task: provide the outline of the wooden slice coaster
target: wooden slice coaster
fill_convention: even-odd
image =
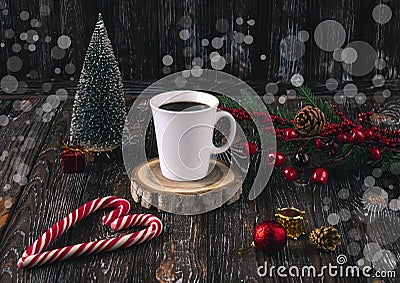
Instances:
[[[150,207],[149,202],[155,198],[160,199],[172,194],[177,194],[189,196],[192,195],[201,195],[207,193],[216,194],[220,196],[234,190],[238,191],[233,197],[229,199],[228,204],[232,203],[239,199],[242,192],[242,178],[241,174],[230,169],[227,163],[219,160],[215,160],[215,165],[212,171],[203,179],[195,181],[175,181],[167,179],[162,175],[160,165],[159,159],[155,158],[134,168],[131,180],[131,192],[133,199],[137,202],[141,202],[142,206],[146,207]]]

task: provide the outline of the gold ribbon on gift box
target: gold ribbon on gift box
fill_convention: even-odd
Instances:
[[[74,146],[67,146],[64,141],[62,147],[63,150],[63,153],[72,152],[79,152],[83,154],[85,154],[89,153],[89,152],[85,146],[78,146],[72,147]]]

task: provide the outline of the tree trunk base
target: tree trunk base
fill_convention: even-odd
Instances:
[[[170,180],[164,177],[161,172],[159,159],[155,158],[136,167],[132,172],[131,185],[131,193],[135,202],[139,203],[146,208],[150,208],[152,204],[163,210],[174,211],[174,201],[171,201],[171,196],[180,196],[187,197],[191,196],[196,197],[207,194],[206,201],[203,205],[209,205],[210,198],[214,201],[221,200],[221,207],[224,203],[231,204],[238,200],[242,193],[242,178],[241,174],[230,169],[227,163],[217,160],[214,168],[209,175],[202,179],[197,181],[176,181]],[[170,202],[171,210],[167,208]]]

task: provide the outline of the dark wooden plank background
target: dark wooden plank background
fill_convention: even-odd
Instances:
[[[193,58],[208,55],[214,50],[211,46],[203,47],[200,42],[204,37],[210,41],[217,36],[223,35],[215,29],[216,20],[224,18],[228,21],[227,39],[219,52],[232,54],[232,63],[227,65],[223,70],[248,81],[287,81],[293,73],[299,72],[303,74],[307,81],[314,80],[323,82],[330,77],[338,79],[352,79],[344,75],[339,63],[334,61],[331,53],[323,51],[317,47],[313,38],[315,27],[324,20],[332,19],[341,23],[346,31],[346,40],[344,45],[355,40],[362,40],[370,43],[387,63],[387,68],[381,73],[388,79],[397,79],[400,60],[400,42],[395,38],[400,38],[400,2],[396,0],[382,1],[391,7],[393,14],[391,21],[383,26],[372,20],[372,10],[381,0],[322,0],[251,0],[247,1],[205,0],[180,1],[176,0],[98,0],[81,1],[77,0],[1,0],[9,15],[0,14],[0,42],[4,42],[5,46],[0,53],[0,77],[9,72],[5,63],[9,57],[17,55],[24,61],[22,70],[13,74],[21,80],[33,81],[25,76],[30,72],[36,71],[37,75],[34,80],[67,80],[71,77],[78,78],[88,44],[99,12],[102,12],[124,79],[140,82],[152,82],[163,76],[163,56],[169,54],[175,61],[170,67],[170,72],[181,71],[190,66]],[[299,60],[294,62],[284,60],[281,55],[280,44],[282,39],[289,35],[295,35],[302,30],[306,30],[311,38],[306,42],[306,54]],[[73,43],[62,60],[56,60],[51,57],[51,48],[57,45],[57,38],[63,34],[70,36]],[[24,41],[20,40],[19,34],[31,29],[36,30],[40,36],[35,53],[24,49]],[[233,31],[252,35],[255,41],[251,44],[237,44],[233,39]],[[76,65],[77,71],[71,75],[64,73],[64,66],[71,62]],[[179,38],[179,32],[185,27],[192,35],[186,42]],[[51,11],[50,16],[40,16],[40,5],[50,5]],[[43,24],[38,29],[29,26],[30,19],[37,19]],[[20,19],[20,12],[27,10],[31,16],[27,22]],[[5,39],[5,31],[9,29],[15,30],[16,36],[10,39]],[[22,44],[22,49],[19,55],[11,50],[14,43]],[[194,55],[186,57],[183,54],[183,49],[191,47]],[[190,18],[190,24],[182,26],[182,17]],[[237,25],[236,20],[239,16],[244,19],[244,25]],[[55,67],[60,67],[63,71],[58,76],[54,72]],[[53,38],[49,44],[44,41],[46,34]],[[371,72],[368,76],[354,79],[370,79],[375,72]],[[266,55],[266,61],[259,60],[261,53]],[[247,20],[255,20],[254,26],[247,24]],[[209,60],[204,66],[210,68]]]
[[[165,225],[164,233],[152,242],[121,251],[71,260],[32,270],[17,270],[16,264],[24,249],[54,223],[87,201],[105,195],[117,195],[131,200],[129,189],[130,183],[120,158],[96,162],[89,165],[86,173],[67,175],[61,172],[59,140],[68,140],[72,101],[62,102],[49,122],[43,122],[43,117],[35,111],[43,105],[48,93],[42,92],[42,82],[51,81],[54,89],[67,88],[72,99],[88,43],[99,12],[102,12],[115,53],[119,61],[128,97],[141,92],[144,83],[152,82],[165,75],[162,60],[164,55],[171,55],[174,60],[169,72],[180,71],[190,66],[193,58],[208,55],[214,50],[211,46],[203,47],[200,40],[223,35],[215,29],[216,20],[224,18],[229,22],[228,35],[221,53],[232,53],[232,61],[223,70],[247,81],[264,83],[256,85],[258,93],[262,94],[266,82],[279,80],[286,83],[295,72],[302,73],[307,81],[318,81],[317,93],[325,94],[326,90],[322,85],[329,76],[341,80],[369,80],[377,70],[364,77],[352,78],[343,73],[340,63],[333,61],[332,54],[320,50],[313,39],[314,28],[324,20],[333,19],[343,24],[347,35],[345,44],[355,40],[363,40],[371,44],[387,63],[387,68],[380,72],[388,79],[397,79],[400,56],[400,1],[360,0],[256,0],[245,1],[213,0],[178,1],[174,0],[87,0],[0,0],[0,42],[6,45],[0,49],[0,78],[9,73],[29,84],[29,92],[21,91],[18,97],[1,92],[0,115],[5,114],[11,118],[8,127],[0,127],[0,152],[7,150],[10,154],[0,165],[0,197],[12,199],[13,204],[6,225],[0,229],[0,282],[46,282],[118,281],[141,282],[298,282],[298,278],[290,280],[257,277],[257,267],[266,260],[269,265],[324,265],[336,262],[336,255],[347,254],[348,244],[358,242],[361,248],[370,240],[366,223],[358,220],[357,215],[365,212],[361,203],[363,176],[371,172],[364,172],[341,179],[333,177],[325,188],[310,186],[299,188],[282,181],[278,175],[274,177],[257,201],[246,200],[250,184],[245,184],[243,197],[235,204],[198,216],[181,216],[150,210],[162,219]],[[309,228],[327,224],[328,215],[345,207],[354,213],[349,221],[340,221],[337,226],[344,237],[343,245],[335,253],[327,254],[312,248],[305,238],[290,242],[283,252],[275,256],[267,256],[257,251],[238,256],[236,250],[251,244],[251,237],[247,229],[266,219],[272,219],[278,207],[292,205],[305,210],[309,219]],[[55,243],[54,247],[114,235],[111,231],[101,225],[98,212],[74,227]],[[305,29],[310,35],[304,56],[295,63],[282,59],[280,45],[282,39]],[[382,2],[389,5],[393,12],[392,20],[383,26],[373,21],[371,14],[374,6]],[[57,38],[64,34],[70,36],[72,43],[62,60],[56,60],[51,57],[51,49],[57,45]],[[40,36],[35,52],[27,51],[19,33],[35,29]],[[21,186],[13,181],[16,166],[22,162],[28,166],[27,185]],[[7,59],[17,55],[24,61],[22,71],[12,73],[7,68]],[[232,38],[234,30],[254,37],[253,44],[236,44]],[[36,144],[32,149],[22,151],[19,136],[32,138]],[[32,104],[33,110],[24,112],[12,105],[24,99]],[[396,188],[389,192],[391,198],[399,197],[398,178],[388,177]],[[388,246],[400,261],[400,246],[398,241]],[[192,37],[186,41],[179,39],[179,32],[184,28],[188,29]],[[78,68],[72,75],[64,73],[64,67],[71,62]],[[347,188],[351,194],[348,199],[338,198],[338,190]],[[40,16],[40,5],[50,6],[50,16]],[[392,96],[399,96],[399,84],[386,85],[392,92]],[[362,236],[356,241],[348,232],[354,228]],[[30,14],[29,21],[22,21],[19,14],[27,10]],[[41,27],[31,28],[30,19],[39,19]],[[17,53],[11,49],[14,43],[22,44],[22,51]],[[11,38],[4,38],[7,29],[15,30],[16,35]],[[195,52],[192,56],[184,56],[183,50],[189,47]],[[133,205],[133,212],[149,212],[138,205]],[[330,210],[323,210],[327,196],[331,201]],[[191,18],[191,24],[183,26],[181,17]],[[361,254],[349,258],[349,264],[355,264]],[[303,278],[301,282],[320,282],[320,279]],[[374,95],[368,84],[364,92],[370,96]],[[326,278],[325,282],[349,282],[342,280]],[[244,18],[244,25],[235,24],[238,17]],[[48,34],[53,38],[49,44],[43,40]],[[58,76],[53,71],[58,67],[63,70]],[[381,229],[391,229],[384,221]],[[260,54],[266,54],[266,61],[260,60]],[[254,26],[248,24],[249,19],[256,21]],[[12,184],[8,190],[3,189],[6,184]],[[398,278],[384,282],[399,282]],[[26,78],[27,73],[35,74],[30,78]],[[210,68],[209,60],[205,66]]]
[[[150,242],[124,250],[65,261],[30,270],[18,270],[16,264],[24,249],[28,246],[50,226],[76,208],[92,199],[107,195],[115,195],[126,198],[133,203],[130,193],[130,183],[119,154],[111,154],[111,159],[103,157],[89,164],[85,173],[62,174],[59,140],[68,140],[72,103],[72,98],[62,103],[55,111],[56,115],[50,122],[44,123],[41,116],[36,113],[36,108],[41,108],[45,99],[31,99],[33,109],[25,113],[13,109],[14,100],[0,100],[0,114],[8,114],[14,118],[7,127],[0,127],[1,144],[10,149],[10,155],[2,165],[0,172],[0,189],[9,182],[13,187],[7,191],[0,191],[0,196],[14,199],[9,218],[4,227],[0,229],[0,282],[160,282],[299,282],[300,278],[260,278],[257,274],[257,267],[266,261],[270,265],[313,265],[317,267],[336,263],[336,257],[342,253],[348,256],[348,265],[355,265],[358,259],[362,258],[362,249],[371,240],[367,230],[369,225],[358,216],[366,212],[361,201],[363,192],[362,181],[371,171],[343,174],[340,169],[331,172],[330,182],[325,187],[313,186],[297,187],[285,181],[277,174],[273,177],[262,194],[254,201],[249,201],[247,197],[251,184],[251,177],[244,185],[244,196],[237,202],[202,215],[192,216],[181,216],[142,208],[137,204],[133,204],[132,211],[138,213],[151,212],[161,218],[165,226],[164,233]],[[335,253],[326,253],[313,248],[305,236],[297,241],[290,240],[284,250],[275,256],[268,256],[256,250],[239,256],[236,251],[251,244],[252,238],[247,229],[264,220],[273,219],[277,208],[292,205],[305,210],[309,221],[307,231],[328,223],[327,216],[346,207],[351,213],[351,219],[339,222],[337,226],[343,238],[343,244]],[[100,217],[103,213],[98,212],[79,223],[50,246],[57,247],[112,236],[113,232],[101,224]],[[13,183],[14,163],[23,162],[29,165],[28,182],[25,187]],[[32,136],[36,141],[35,149],[22,153],[20,142],[12,136]],[[376,180],[380,183],[391,182],[395,187],[388,191],[391,199],[399,197],[399,177],[390,176]],[[324,278],[325,282],[366,282],[364,278]],[[360,251],[355,257],[348,254],[349,243],[359,243]],[[399,259],[400,249],[399,240],[387,246]],[[390,219],[396,216],[392,215],[382,221],[382,234],[391,229]],[[338,196],[341,189],[348,189],[350,194],[346,200]],[[302,282],[321,282],[320,278],[301,278]],[[350,231],[355,229],[360,236],[357,240]],[[325,210],[326,198],[330,198],[329,209]],[[385,282],[399,282],[398,279],[385,279]],[[131,105],[133,99],[129,98],[126,106]],[[29,119],[33,125],[25,125]],[[398,266],[395,271],[400,275]]]

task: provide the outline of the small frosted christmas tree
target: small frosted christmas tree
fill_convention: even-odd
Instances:
[[[86,55],[74,103],[70,134],[70,140],[73,145],[78,145],[85,146],[91,151],[106,151],[114,149],[121,144],[122,136],[126,115],[123,89],[121,74],[101,15],[100,13]]]

